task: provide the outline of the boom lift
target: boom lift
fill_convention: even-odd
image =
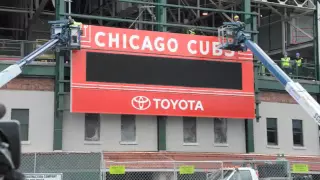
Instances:
[[[294,82],[274,61],[255,43],[250,40],[251,39],[250,34],[244,32],[244,24],[239,22],[225,22],[222,26],[218,28],[218,37],[220,44],[220,49],[235,51],[247,51],[249,48],[253,53],[262,63],[278,80],[285,88],[285,89],[295,100],[314,120],[320,126],[320,106],[310,94],[303,88],[299,82]]]
[[[75,21],[69,17],[69,19],[67,20],[53,21],[49,21],[49,24],[51,24],[51,39],[46,43],[16,63],[8,67],[1,72],[0,73],[0,88],[7,84],[10,81],[22,73],[22,69],[25,65],[29,64],[39,56],[49,50],[54,49],[58,52],[58,51],[63,50],[69,50],[80,49],[80,42],[81,30],[79,25],[75,25]]]

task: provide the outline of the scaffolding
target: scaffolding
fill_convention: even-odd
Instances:
[[[6,39],[25,40],[49,39],[49,33],[50,27],[47,23],[47,20],[53,20],[59,17],[64,17],[70,15],[79,21],[88,24],[104,26],[169,32],[176,33],[185,33],[191,29],[195,31],[197,35],[217,35],[217,27],[221,26],[223,22],[232,21],[233,15],[240,15],[240,19],[247,20],[252,19],[248,22],[255,25],[246,31],[255,34],[259,32],[260,41],[258,42],[265,51],[275,59],[280,59],[279,57],[286,52],[294,54],[294,51],[300,50],[305,53],[308,59],[313,58],[316,53],[314,49],[317,40],[314,38],[316,33],[317,15],[316,13],[317,5],[313,0],[214,0],[93,0],[72,1],[70,0],[35,0],[29,1],[13,0],[0,2],[0,14],[8,20],[0,23],[0,34],[4,34]],[[271,29],[277,29],[278,36],[272,35]],[[257,18],[255,23],[252,20],[253,16]],[[281,43],[274,43],[280,39],[281,37]],[[313,53],[310,56],[310,48]],[[306,25],[306,18],[308,21]]]

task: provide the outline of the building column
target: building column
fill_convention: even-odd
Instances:
[[[167,118],[169,117],[165,116],[157,116],[157,122],[158,132],[157,130],[158,136],[158,151],[165,151],[166,149],[166,126]]]
[[[320,53],[320,35],[319,28],[320,10],[320,4],[317,0],[316,5],[316,13],[314,13],[314,32],[314,52],[315,66],[316,80],[320,81],[320,71],[319,73],[320,67],[320,61],[319,57]]]
[[[254,152],[254,136],[253,121],[255,120],[250,119],[246,119],[245,121],[246,139],[246,152],[249,153]],[[245,13],[252,13],[251,12],[251,1],[249,0],[244,0],[243,3],[243,9]],[[253,19],[250,14],[245,14],[244,17],[244,22],[249,22],[247,21],[253,22],[254,17]],[[251,25],[247,25],[246,28],[246,30],[251,30]],[[256,68],[253,69],[255,69],[255,73],[256,72]],[[252,21],[249,20],[252,18]],[[254,28],[253,26],[252,28]],[[256,73],[254,74],[256,75]],[[256,23],[255,24],[256,26]],[[256,106],[257,108],[257,105]]]
[[[62,124],[63,119],[64,101],[64,75],[65,77],[64,70],[64,57],[61,53],[57,52],[56,53],[56,65],[55,70],[56,68],[55,87],[55,95],[54,102],[55,100],[54,119],[54,135],[53,146],[53,150],[62,150],[62,130],[63,122]],[[55,6],[56,20],[59,20],[65,18],[59,14],[64,13],[65,13],[65,1],[63,0],[56,0],[55,2]]]
[[[166,149],[166,125],[167,117],[163,116],[157,116],[158,138],[158,151],[165,151]],[[156,8],[156,15],[157,23],[160,23],[156,25],[156,30],[161,32],[165,32],[167,31],[167,27],[162,24],[167,22],[167,20],[166,7],[157,5]],[[157,0],[156,3],[162,4],[166,4],[167,2],[167,0]]]

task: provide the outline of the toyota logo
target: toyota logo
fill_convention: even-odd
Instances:
[[[144,96],[137,96],[133,98],[132,97],[131,103],[134,108],[138,110],[144,110],[148,109],[151,105],[151,103],[150,99]]]

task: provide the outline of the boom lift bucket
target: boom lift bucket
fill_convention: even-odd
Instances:
[[[51,29],[51,38],[54,39],[57,35],[60,36],[65,36],[64,38],[60,38],[59,37],[60,41],[57,46],[59,49],[64,50],[79,50],[81,46],[80,40],[82,32],[80,26],[67,25],[67,24],[69,20],[63,20],[59,21],[52,21],[48,23],[52,24]]]
[[[241,24],[233,22],[227,22],[223,24],[225,25],[219,27],[218,30],[218,40],[220,44],[219,48],[221,49],[233,51],[247,51],[247,49],[243,41],[244,37],[242,37],[244,34],[246,39],[250,39],[250,35],[242,32],[240,33],[238,32],[242,31],[243,27],[242,28]]]

